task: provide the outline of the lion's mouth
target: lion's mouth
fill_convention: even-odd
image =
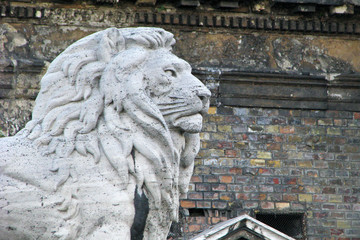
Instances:
[[[203,118],[202,114],[198,113],[195,114],[186,116],[184,116],[180,117],[175,120],[174,119],[173,125],[185,131],[186,132],[193,133],[197,133],[201,131],[202,127],[202,122]]]

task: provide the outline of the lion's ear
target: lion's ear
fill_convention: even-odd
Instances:
[[[98,50],[97,51],[97,55],[99,60],[105,62],[109,62],[112,56],[125,49],[125,40],[123,36],[121,34],[120,30],[115,28],[108,28],[104,33],[100,41]]]

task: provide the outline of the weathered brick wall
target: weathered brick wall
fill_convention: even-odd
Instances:
[[[194,174],[187,198],[180,203],[182,207],[190,210],[190,216],[186,217],[185,232],[195,232],[206,229],[210,225],[245,212],[251,215],[261,212],[270,213],[304,213],[306,217],[307,239],[359,239],[360,235],[360,134],[360,112],[332,111],[297,110],[254,108],[235,108],[211,108],[205,122],[201,149],[197,159]],[[193,208],[205,210],[204,216],[192,216]]]
[[[192,65],[195,74],[200,77],[213,92],[212,106],[230,105],[235,107],[212,107],[206,121],[202,135],[202,148],[198,156],[188,198],[182,201],[182,212],[184,217],[176,232],[185,231],[185,238],[211,225],[243,213],[253,215],[260,212],[277,213],[302,213],[306,215],[306,231],[309,239],[360,240],[360,154],[359,150],[360,134],[360,114],[351,110],[360,111],[360,57],[360,19],[357,15],[347,16],[296,14],[291,16],[260,13],[249,11],[244,12],[210,8],[178,8],[171,4],[151,7],[136,6],[133,1],[121,1],[115,6],[109,4],[99,5],[83,1],[2,1],[0,21],[0,137],[15,134],[30,119],[34,100],[39,90],[39,82],[49,63],[62,51],[73,42],[91,33],[109,27],[153,26],[162,27],[174,33],[177,42],[173,51]],[[316,111],[310,109],[330,109],[338,108],[350,111]],[[239,108],[235,106],[261,106],[270,108]],[[305,108],[309,110],[285,110],[284,107]]]

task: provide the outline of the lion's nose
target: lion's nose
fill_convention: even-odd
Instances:
[[[211,93],[207,88],[203,87],[202,88],[197,90],[196,93],[198,97],[199,97],[201,101],[205,101],[209,100],[210,96],[211,98]]]
[[[203,105],[203,109],[202,112],[205,113],[208,111],[210,101],[211,93],[205,86],[201,86],[201,87],[197,89],[196,93],[197,95],[201,101]]]
[[[191,84],[193,85],[191,87],[194,92],[195,90],[196,95],[201,101],[203,105],[203,107],[207,112],[207,108],[209,107],[209,105],[211,94],[210,90],[208,90],[204,84],[197,78],[195,76],[191,75],[191,78],[195,84]]]

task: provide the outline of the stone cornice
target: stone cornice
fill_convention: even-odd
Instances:
[[[345,22],[343,21],[328,20],[324,21],[318,20],[296,19],[292,19],[284,17],[274,17],[265,15],[255,16],[241,14],[241,18],[238,14],[230,15],[196,14],[173,14],[151,13],[142,12],[140,13],[136,13],[135,18],[135,23],[154,25],[174,25],[200,27],[216,27],[240,29],[276,31],[283,31],[305,33],[341,34],[360,34],[360,25],[358,22],[350,21]]]
[[[224,12],[218,11],[207,13],[198,11],[179,11],[175,13],[158,12],[151,10],[143,10],[136,9],[132,12],[130,11],[126,12],[119,8],[114,8],[109,11],[116,13],[129,25],[147,25],[152,26],[161,25],[184,26],[204,28],[226,28],[259,31],[287,32],[313,34],[323,34],[360,35],[360,21],[350,18],[343,20],[336,18],[327,18],[325,21],[317,18],[305,18],[285,16],[275,16],[263,14],[250,14],[230,12]],[[45,23],[47,19],[53,18],[56,13],[55,8],[23,6],[12,6],[2,5],[0,8],[0,20],[3,18],[31,19],[38,19]],[[63,8],[62,11],[78,11],[85,15],[90,15],[95,11],[100,11],[102,10],[67,8]],[[84,17],[84,22],[87,20]]]
[[[45,9],[44,8],[28,6],[10,6],[2,5],[4,6],[0,6],[0,19],[4,17],[17,18],[23,19],[24,18],[32,18],[39,19],[43,17]]]
[[[193,73],[205,83],[217,86],[212,88],[213,95],[212,100],[212,105],[224,106],[247,107],[263,107],[276,108],[299,109],[334,110],[339,110],[358,111],[360,108],[360,75],[309,75],[297,75],[288,73],[264,72],[209,71],[194,68]],[[37,62],[31,63],[27,62],[22,65],[20,61],[16,69],[10,65],[2,69],[0,72],[9,74],[19,72],[40,74],[44,67],[43,63]],[[0,85],[0,98],[6,98],[9,91],[13,89],[11,83],[2,82]]]
[[[235,71],[217,73],[195,70],[194,73],[206,83],[209,79],[213,79],[218,87],[213,90],[213,99],[212,104],[221,106],[254,107],[266,107],[277,108],[300,109],[339,110],[358,111],[360,108],[360,75],[329,75],[325,76],[299,75],[279,73],[233,72]]]

